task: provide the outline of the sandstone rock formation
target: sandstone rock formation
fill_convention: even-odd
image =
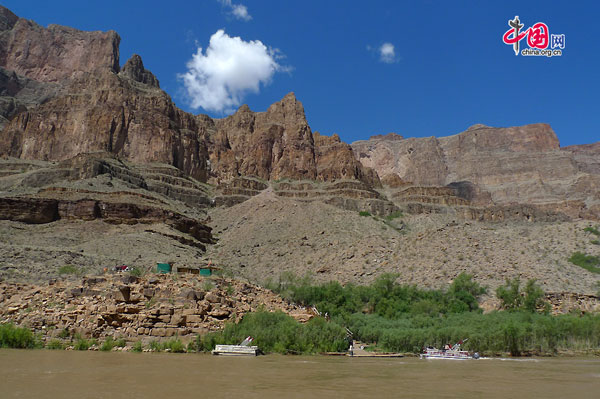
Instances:
[[[515,203],[540,205],[548,209],[554,208],[558,212],[563,212],[574,218],[600,217],[598,195],[600,180],[597,145],[575,146],[561,149],[555,134],[548,124],[535,124],[520,127],[502,128],[493,128],[482,125],[476,125],[457,135],[439,138],[419,138],[399,139],[395,137],[375,137],[365,141],[358,141],[352,144],[355,154],[365,166],[372,167],[381,175],[397,174],[401,180],[410,182],[417,186],[441,186],[462,184],[470,186],[471,200],[475,199],[481,205],[499,204],[504,205]]]
[[[123,67],[119,74],[140,83],[148,85],[152,87],[160,88],[158,79],[149,71],[145,69],[142,60],[140,56],[135,53],[126,63]]]
[[[194,117],[177,109],[168,95],[153,85],[157,84],[146,74],[141,76],[152,84],[141,83],[131,79],[128,68],[122,76],[109,71],[86,74],[65,82],[60,94],[35,108],[17,114],[5,127],[0,138],[1,153],[11,156],[26,159],[37,159],[59,161],[71,158],[81,153],[100,151],[107,151],[129,160],[142,163],[160,162],[176,166],[188,174],[199,179],[206,179],[206,149],[201,139],[195,132],[198,128]]]
[[[44,28],[32,21],[15,16],[12,12],[4,7],[0,6],[0,61],[0,65],[5,68],[30,79],[42,82],[59,82],[76,74],[93,72],[98,69],[107,69],[113,72],[119,72],[119,48],[120,38],[116,32],[84,32],[72,28],[56,25],[52,25]]]
[[[0,107],[4,128],[0,136],[0,154],[19,158],[61,161],[83,153],[105,151],[137,163],[159,162],[173,165],[195,178],[220,184],[242,175],[268,180],[276,180],[285,178],[330,181],[341,179],[356,179],[373,186],[378,186],[378,175],[362,166],[354,157],[350,147],[335,136],[331,139],[312,134],[305,117],[302,105],[291,92],[264,112],[254,113],[246,105],[227,118],[215,120],[205,115],[194,116],[178,109],[167,94],[160,90],[157,78],[145,68],[140,55],[134,55],[119,69],[119,36],[113,32],[81,32],[74,29],[52,25],[47,29],[18,17],[2,7],[2,31],[0,37],[0,48],[5,55],[0,61],[0,94],[4,95]]]
[[[210,133],[206,136],[210,155],[211,173],[218,181],[223,179],[227,180],[239,176],[254,176],[265,180],[296,179],[331,181],[342,179],[356,179],[372,186],[379,186],[379,179],[373,171],[362,166],[355,158],[349,145],[342,143],[337,135],[330,137],[323,136],[318,133],[313,134],[306,120],[303,106],[293,93],[289,93],[282,100],[271,105],[266,112],[253,112],[245,105],[239,108],[236,113],[226,118],[214,121],[214,127],[207,129]]]
[[[65,161],[85,153],[104,152],[138,164],[159,163],[175,166],[186,176],[218,186],[216,205],[233,205],[268,188],[271,182],[279,195],[319,199],[349,209],[369,210],[378,213],[398,209],[391,202],[411,204],[410,209],[431,212],[445,211],[438,207],[484,207],[493,205],[534,204],[544,213],[596,219],[600,213],[600,166],[597,146],[560,148],[555,134],[548,125],[540,124],[508,128],[492,128],[477,124],[458,135],[440,138],[406,138],[394,133],[376,136],[349,146],[336,135],[330,137],[311,132],[302,105],[291,92],[264,112],[253,112],[245,105],[232,115],[222,119],[213,119],[206,115],[192,115],[177,108],[160,86],[157,78],[145,68],[140,55],[133,55],[121,69],[119,63],[119,36],[113,32],[85,32],[53,25],[45,28],[17,16],[0,6],[0,146],[0,155],[30,160]],[[298,184],[283,189],[275,187],[282,179],[324,182],[327,189]],[[433,195],[407,195],[406,186],[422,192],[428,187],[450,187],[442,197],[430,190]],[[189,205],[195,201],[185,184],[175,190]],[[488,215],[480,209],[460,209],[455,212],[462,215]],[[386,189],[382,190],[379,177],[385,177]],[[334,183],[344,181],[342,190]],[[521,214],[517,208],[507,214]],[[200,206],[207,205],[203,195]]]
[[[273,311],[280,310],[305,321],[313,317],[298,307],[284,302],[281,297],[266,289],[250,284],[228,279],[203,278],[196,275],[180,274],[176,279],[171,276],[149,274],[141,278],[130,275],[110,272],[100,276],[71,280],[53,280],[44,285],[0,283],[0,323],[10,322],[29,327],[43,336],[44,340],[69,337],[76,334],[86,337],[103,338],[107,337],[124,338],[129,341],[140,340],[156,340],[164,337],[195,338],[198,334],[223,328],[226,322],[240,319],[244,314],[262,308]]]

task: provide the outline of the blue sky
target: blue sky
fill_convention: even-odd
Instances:
[[[130,1],[52,1],[0,0],[2,4],[20,16],[33,20],[44,26],[54,23],[86,30],[116,30],[121,36],[121,65],[135,52],[142,56],[145,66],[159,78],[162,88],[170,94],[178,106],[188,111],[222,117],[227,114],[216,110],[220,100],[215,98],[211,109],[195,108],[180,75],[188,72],[187,64],[201,46],[204,57],[212,35],[223,29],[226,40],[238,36],[244,42],[261,41],[275,64],[248,72],[251,79],[257,79],[259,93],[244,91],[243,82],[231,83],[227,80],[244,74],[225,75],[215,78],[221,85],[242,85],[236,95],[254,111],[262,111],[292,90],[303,104],[312,130],[327,134],[338,133],[344,141],[349,142],[391,132],[409,137],[444,136],[459,133],[477,122],[492,126],[511,126],[541,122],[548,123],[555,129],[562,146],[600,141],[600,4],[589,1],[498,2],[464,1],[443,2],[270,0]],[[552,33],[565,34],[566,44],[561,57],[535,57],[515,56],[512,47],[502,42],[502,36],[509,28],[507,21],[519,16],[526,29],[537,22],[544,22]],[[235,98],[224,109],[237,108]],[[251,63],[243,61],[240,69]],[[382,58],[382,45],[387,51]],[[523,39],[521,48],[528,46]]]

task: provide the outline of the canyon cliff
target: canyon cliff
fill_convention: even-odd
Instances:
[[[565,213],[574,218],[598,218],[600,214],[600,170],[599,166],[600,148],[597,144],[561,148],[556,135],[549,125],[541,123],[517,127],[495,128],[477,124],[461,133],[447,137],[407,138],[397,135],[375,136],[368,140],[353,142],[352,147],[356,156],[365,166],[375,169],[380,177],[396,176],[405,184],[420,186],[470,186],[470,200],[484,205],[521,203],[533,204]]]
[[[377,136],[348,145],[336,135],[326,136],[312,131],[307,122],[302,104],[291,92],[262,112],[254,112],[244,104],[233,114],[220,120],[182,111],[160,87],[159,81],[144,65],[140,55],[133,55],[121,68],[119,54],[120,37],[114,32],[85,32],[52,24],[44,28],[0,6],[0,155],[24,160],[65,161],[86,153],[104,153],[137,164],[159,163],[173,166],[189,177],[218,187],[216,204],[229,205],[243,201],[267,188],[270,181],[281,196],[319,199],[354,210],[363,208],[376,213],[392,212],[400,206],[414,212],[439,212],[441,206],[472,218],[488,218],[489,212],[460,208],[465,206],[492,207],[503,216],[521,212],[505,208],[521,204],[537,208],[527,218],[540,212],[572,218],[600,218],[600,147],[596,144],[561,148],[555,133],[547,123],[500,129],[476,124],[464,132],[449,137],[407,138],[393,134]],[[325,183],[323,187],[306,184],[277,184],[284,179]],[[334,183],[340,180],[352,181],[340,185]]]

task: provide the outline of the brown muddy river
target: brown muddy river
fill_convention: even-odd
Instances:
[[[600,398],[600,358],[483,359],[462,361],[436,360],[420,360],[416,358],[385,359],[308,356],[219,357],[201,354],[171,354],[79,352],[40,350],[0,350],[0,398],[108,398],[112,399],[125,398],[161,399],[170,398],[391,398]]]

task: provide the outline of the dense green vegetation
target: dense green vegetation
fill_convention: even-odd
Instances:
[[[529,354],[554,354],[562,350],[600,351],[600,314],[587,314],[575,313],[557,316],[550,315],[541,288],[531,279],[522,287],[519,278],[509,280],[495,291],[504,310],[483,314],[476,301],[486,290],[465,273],[456,277],[448,289],[432,290],[397,284],[395,275],[383,275],[368,286],[349,285],[343,286],[336,282],[314,284],[309,277],[298,278],[288,274],[267,285],[287,300],[309,307],[315,307],[323,314],[302,325],[283,312],[260,311],[247,314],[236,324],[230,323],[221,331],[200,336],[186,347],[176,338],[163,342],[151,341],[148,348],[158,351],[180,352],[205,351],[213,349],[216,344],[237,344],[250,335],[264,352],[293,353],[313,353],[346,351],[348,344],[348,330],[352,331],[352,339],[375,344],[375,350],[399,352],[420,352],[424,346],[432,345],[438,347],[468,338],[463,348],[487,355],[499,354],[508,352],[514,355]],[[42,346],[39,340],[29,329],[0,324],[0,347],[29,348]],[[70,341],[76,350],[85,350],[98,343],[94,340],[87,340],[64,329],[58,336]],[[116,346],[125,346],[125,341],[108,338],[100,345],[100,350],[110,350]],[[46,344],[48,348],[60,349],[65,347],[65,343],[55,339]],[[133,347],[133,351],[143,351],[142,343],[138,341]]]
[[[305,324],[298,323],[291,317],[280,311],[276,312],[260,311],[248,314],[237,324],[229,324],[220,332],[208,334],[198,338],[197,350],[211,350],[218,344],[238,344],[250,335],[255,338],[253,344],[258,346],[265,352],[290,353],[314,353],[345,350],[348,346],[345,329],[337,323],[328,322],[323,318],[315,318]]]
[[[132,349],[133,352],[142,352],[143,350],[143,345],[141,341],[136,341],[133,346]]]
[[[469,312],[448,315],[444,317],[410,316],[392,320],[365,314],[355,314],[346,321],[348,326],[360,340],[368,342],[375,342],[383,349],[392,351],[417,352],[427,345],[440,346],[467,338],[464,348],[489,354],[507,352],[517,355],[527,352],[546,354],[552,354],[561,349],[585,350],[600,347],[600,315],[569,315],[553,316],[522,311],[512,312],[501,311],[484,314]]]
[[[65,349],[65,346],[63,342],[57,339],[53,339],[47,343],[45,347],[46,349],[55,350],[61,350]]]
[[[447,291],[419,289],[415,286],[399,285],[394,282],[397,276],[389,274],[383,275],[372,284],[367,286],[362,286],[349,284],[344,286],[337,282],[330,282],[320,285],[313,285],[309,277],[297,278],[289,274],[283,274],[277,283],[267,283],[267,287],[277,292],[285,299],[306,306],[315,306],[323,313],[327,313],[332,316],[346,316],[356,313],[368,313],[387,318],[394,318],[407,314],[423,314],[434,315],[478,310],[477,297],[486,291],[472,280],[470,275],[464,274],[459,275]]]
[[[125,339],[120,339],[116,341],[111,337],[107,337],[105,341],[100,345],[99,349],[102,351],[111,351],[114,347],[120,348],[125,347],[126,343]]]
[[[40,347],[41,345],[40,341],[36,337],[29,329],[22,327],[17,327],[12,324],[0,324],[0,348],[14,348],[23,349]]]
[[[554,316],[548,315],[548,307],[543,300],[544,294],[540,287],[532,279],[521,289],[519,279],[509,280],[495,292],[506,310],[483,314],[477,303],[477,297],[486,292],[468,274],[460,274],[446,290],[425,290],[410,286],[395,284],[393,275],[384,275],[368,286],[341,285],[335,282],[313,285],[308,277],[299,278],[284,274],[276,284],[272,282],[267,285],[287,299],[308,306],[314,306],[332,318],[328,324],[347,327],[355,334],[353,338],[365,342],[376,342],[378,349],[389,351],[418,352],[426,345],[440,346],[468,338],[464,348],[490,354],[508,352],[517,355],[525,352],[545,354],[552,354],[561,349],[584,350],[598,350],[600,346],[600,315],[585,315],[573,314]],[[243,332],[253,336],[254,331],[250,328]]]
[[[548,312],[548,305],[544,300],[544,292],[539,286],[535,284],[535,280],[529,280],[527,283],[524,291],[520,291],[520,279],[517,277],[511,280],[506,279],[506,285],[498,287],[496,291],[496,295],[501,301],[502,308],[510,311],[523,310],[533,312],[539,309]]]
[[[596,256],[588,255],[584,253],[578,251],[573,253],[569,260],[570,262],[587,270],[594,273],[600,273],[600,257]]]
[[[166,351],[176,353],[181,353],[186,352],[186,348],[180,340],[176,338],[174,338],[167,341],[162,342],[156,341],[152,341],[149,345],[149,349],[153,351],[158,352]],[[135,344],[133,350],[142,352],[143,348],[141,342]]]
[[[98,344],[96,339],[88,339],[90,340],[80,337],[79,336],[73,344],[73,349],[78,350],[84,351],[87,350],[91,347]]]

